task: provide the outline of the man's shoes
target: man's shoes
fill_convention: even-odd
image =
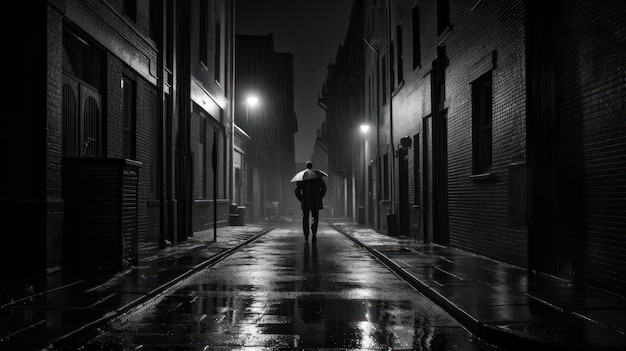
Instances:
[[[306,242],[307,240],[308,242],[308,238],[309,236],[305,234],[304,237]],[[312,238],[315,238],[315,234],[314,237]]]
[[[316,235],[317,234],[313,233],[312,238],[312,242],[316,242]]]

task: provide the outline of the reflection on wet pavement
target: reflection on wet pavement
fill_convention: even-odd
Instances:
[[[343,349],[444,350],[493,350],[490,346],[474,338],[453,319],[436,305],[408,285],[362,249],[331,228],[321,227],[317,243],[306,243],[298,230],[300,226],[296,223],[279,228],[212,267],[201,271],[176,290],[139,312],[128,316],[83,345],[82,350],[198,350],[339,348]]]

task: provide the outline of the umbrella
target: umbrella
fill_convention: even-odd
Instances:
[[[290,182],[295,182],[313,179],[324,177],[325,177],[329,176],[324,172],[320,170],[316,169],[306,169],[301,171],[294,175]]]

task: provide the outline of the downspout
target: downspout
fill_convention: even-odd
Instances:
[[[186,241],[188,237],[193,236],[193,220],[192,213],[194,204],[193,193],[193,161],[191,152],[190,141],[191,130],[190,126],[191,116],[191,93],[190,89],[191,75],[191,45],[189,37],[190,29],[189,19],[191,15],[191,8],[189,3],[184,1],[177,1],[177,31],[176,35],[177,45],[177,75],[178,125],[175,156],[176,164],[175,185],[177,198],[178,216],[178,233],[177,238],[179,242]]]
[[[231,80],[230,89],[230,146],[229,151],[230,155],[229,178],[230,180],[229,197],[232,204],[234,201],[234,192],[235,182],[234,161],[235,133],[235,54],[235,45],[236,39],[235,28],[235,4],[236,0],[231,0],[231,11],[230,15],[231,19],[230,28],[231,41],[230,50],[230,82]]]
[[[390,14],[391,8],[391,0],[388,0],[387,15],[387,41],[388,73],[389,87],[388,91],[389,97],[389,112],[390,134],[390,142],[392,155],[391,159],[392,167],[391,183],[390,202],[391,215],[395,214],[395,150],[393,128],[393,115],[392,92],[393,87],[392,85],[393,79],[391,75],[393,73],[391,68],[393,64],[391,61],[391,18]]]
[[[162,2],[159,11],[160,16],[159,25],[158,49],[157,64],[157,120],[158,126],[157,145],[157,160],[156,164],[157,170],[157,178],[156,182],[159,205],[159,220],[158,243],[159,250],[167,247],[166,240],[166,194],[164,178],[164,146],[165,148],[163,133],[164,135],[164,105],[163,101],[164,93],[164,56],[168,54],[164,49],[165,36],[170,34],[165,32],[167,11],[171,10],[166,7],[166,3]]]

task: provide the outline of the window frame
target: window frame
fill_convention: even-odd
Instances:
[[[403,43],[402,26],[398,25],[396,28],[396,41],[397,59],[396,57],[397,63],[396,62],[397,67],[396,69],[397,71],[397,78],[398,84],[404,81],[403,58]]]
[[[208,3],[205,1],[200,1],[199,5],[198,16],[199,23],[198,46],[198,58],[201,64],[208,68],[208,46],[209,30]]]
[[[472,175],[490,175],[493,164],[493,83],[492,70],[490,70],[471,82],[472,100]]]
[[[137,118],[136,107],[137,103],[136,82],[129,74],[122,74],[121,82],[122,96],[122,119],[120,129],[122,133],[122,156],[129,159],[136,159],[136,122]]]
[[[436,4],[437,10],[437,34],[440,35],[446,31],[450,26],[450,5],[449,0],[437,0]]]
[[[412,41],[413,59],[412,57],[413,63],[413,70],[417,69],[421,67],[421,44],[420,21],[420,13],[419,6],[416,5],[412,10],[412,34],[413,36]]]

